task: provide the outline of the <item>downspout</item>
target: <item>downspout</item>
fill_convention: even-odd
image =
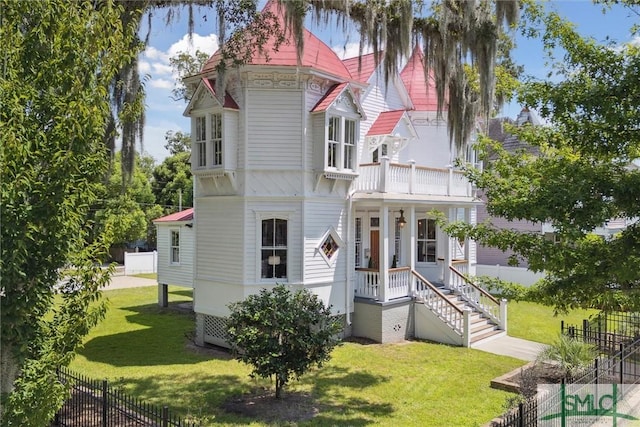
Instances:
[[[353,260],[351,245],[352,219],[352,200],[353,192],[349,191],[348,196],[347,225],[347,231],[346,236],[347,240],[346,244],[347,248],[347,265],[346,272],[345,301],[345,308],[346,322],[347,326],[351,326],[351,317],[350,302],[353,298],[353,294],[351,291],[351,279],[353,272],[352,264]]]

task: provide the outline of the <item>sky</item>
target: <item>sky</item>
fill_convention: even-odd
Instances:
[[[214,22],[214,11],[202,9],[195,17],[195,25],[193,37],[190,42],[187,33],[187,12],[184,8],[171,25],[164,24],[165,12],[155,11],[152,20],[148,46],[141,57],[139,63],[140,72],[145,78],[146,102],[146,122],[144,132],[143,150],[137,149],[151,156],[159,163],[170,154],[164,147],[166,131],[175,131],[190,132],[190,120],[182,115],[187,105],[184,101],[175,101],[170,97],[176,79],[168,60],[179,52],[194,52],[199,50],[213,54],[218,46]],[[603,42],[608,38],[618,43],[625,43],[632,40],[629,30],[634,24],[640,23],[640,16],[626,8],[617,6],[603,14],[603,7],[588,0],[564,0],[549,2],[547,6],[575,24],[579,32]],[[538,78],[544,78],[549,70],[540,40],[530,39],[517,35],[517,46],[512,55],[516,63],[523,65],[525,74]],[[325,29],[315,25],[309,25],[308,29],[336,51],[339,56],[345,58],[356,56],[358,51],[357,36],[348,38],[336,29]],[[520,106],[514,101],[504,106],[500,115],[515,118],[520,110]],[[140,33],[144,37],[149,30],[145,24]],[[640,38],[636,37],[635,41],[640,43]]]

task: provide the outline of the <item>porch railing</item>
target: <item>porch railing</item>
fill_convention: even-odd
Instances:
[[[457,306],[451,301],[439,289],[418,273],[415,271],[411,271],[416,283],[416,296],[434,313],[458,334],[464,337],[465,325],[465,318],[463,310]]]
[[[376,269],[360,268],[356,269],[356,276],[355,295],[359,297],[378,300],[384,299],[386,301],[397,298],[405,297],[410,295],[411,275],[411,271],[410,267],[399,267],[401,268],[389,269],[388,283],[385,290],[382,289],[382,280],[380,272]]]
[[[457,196],[472,196],[472,191],[470,183],[461,171],[455,171],[451,168],[445,169],[416,166],[414,161],[407,164],[390,163],[389,158],[383,157],[381,163],[359,164],[359,175],[355,182],[355,192],[379,192],[384,193],[391,192],[396,193],[426,195]]]
[[[356,269],[355,296],[371,299],[379,299],[380,295],[380,284],[381,284],[379,271],[377,269],[361,268]]]
[[[411,275],[411,271],[410,267],[399,267],[401,268],[389,269],[389,280],[388,291],[384,293],[388,299],[393,299],[408,296],[410,295]]]
[[[449,266],[451,273],[450,281],[452,289],[458,293],[468,304],[472,306],[498,325],[503,331],[506,327],[506,302],[498,300],[486,291],[475,284],[465,276],[467,266],[466,264],[460,263],[455,266]],[[459,268],[465,270],[462,272],[457,269]]]

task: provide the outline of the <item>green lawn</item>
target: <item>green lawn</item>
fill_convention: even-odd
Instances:
[[[509,302],[507,315],[508,323],[508,335],[515,337],[522,338],[547,344],[551,344],[559,334],[561,329],[561,321],[564,320],[565,324],[582,325],[582,320],[598,312],[595,310],[574,310],[565,315],[554,316],[553,308],[527,302]]]
[[[288,390],[311,393],[322,410],[313,420],[297,423],[305,426],[344,425],[463,426],[480,426],[503,412],[503,404],[508,394],[488,387],[490,380],[525,363],[521,361],[475,350],[421,342],[392,345],[346,343],[335,350],[331,361],[322,368],[302,377],[301,382],[294,382]],[[167,404],[180,415],[192,414],[207,419],[206,425],[268,425],[262,422],[226,413],[219,408],[224,400],[259,387],[272,387],[268,381],[250,380],[248,367],[235,361],[224,352],[206,355],[190,348],[186,337],[194,328],[194,315],[156,307],[157,288],[145,287],[104,292],[111,303],[107,317],[88,337],[85,347],[70,367],[91,377],[112,380],[136,397],[157,404]],[[190,292],[183,288],[170,287],[170,303],[190,300]]]
[[[148,279],[157,280],[157,273],[139,273],[141,274],[136,274],[132,276],[134,277],[144,278]]]

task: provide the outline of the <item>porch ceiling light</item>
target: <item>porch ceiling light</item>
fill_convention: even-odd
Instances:
[[[400,216],[398,220],[398,223],[401,228],[402,228],[406,225],[406,221],[403,214],[403,209],[400,209]]]

